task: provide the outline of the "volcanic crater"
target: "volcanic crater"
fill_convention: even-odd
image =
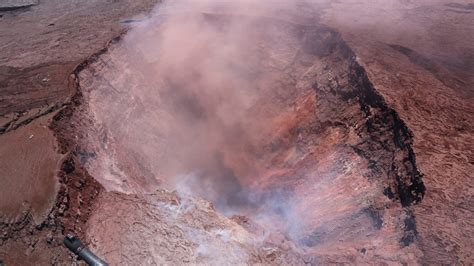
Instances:
[[[64,163],[63,180],[76,173],[70,165],[78,165],[88,176],[91,184],[94,178],[109,192],[89,201],[95,202],[88,225],[69,224],[65,229],[85,236],[99,254],[105,254],[114,263],[130,263],[134,260],[160,262],[167,261],[210,262],[214,253],[226,249],[230,261],[295,263],[299,261],[320,263],[337,262],[412,261],[413,257],[405,254],[421,252],[413,244],[417,234],[415,217],[410,208],[423,199],[425,189],[412,147],[412,133],[403,121],[374,88],[355,55],[336,31],[322,24],[307,24],[271,17],[204,13],[169,16],[152,27],[146,25],[114,40],[76,69],[72,78],[78,89],[72,105],[56,116],[53,126],[65,150],[70,150],[70,160]],[[203,242],[222,241],[222,222],[239,228],[230,239],[202,251]],[[165,254],[153,248],[156,239],[164,246],[182,240],[179,260],[174,253]],[[192,32],[195,24],[207,30],[189,41],[185,33]],[[198,217],[203,208],[210,218],[209,222]],[[179,228],[171,239],[169,229],[174,224]],[[80,211],[90,203],[76,202]],[[148,226],[143,226],[142,217],[147,217]],[[209,38],[222,41],[215,45]],[[268,255],[267,244],[274,248]],[[190,236],[189,232],[201,231]]]

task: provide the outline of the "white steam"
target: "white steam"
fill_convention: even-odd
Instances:
[[[157,180],[164,186],[186,194],[203,197],[213,202],[219,210],[229,215],[241,212],[252,214],[256,220],[265,221],[277,217],[290,232],[295,231],[299,220],[293,209],[291,191],[280,188],[271,189],[260,183],[261,177],[271,165],[271,159],[264,156],[277,146],[271,138],[279,128],[274,125],[281,110],[293,108],[290,104],[297,95],[296,75],[291,67],[301,49],[304,34],[301,29],[285,20],[291,12],[297,13],[300,2],[284,1],[210,1],[171,1],[159,5],[150,18],[139,23],[126,36],[119,46],[112,50],[99,73],[91,73],[95,80],[91,87],[100,88],[91,92],[90,108],[104,132],[100,138],[104,145],[98,153],[98,160],[89,169],[92,174],[104,178],[108,189],[136,192],[155,189]],[[111,169],[109,165],[120,166],[120,171]]]

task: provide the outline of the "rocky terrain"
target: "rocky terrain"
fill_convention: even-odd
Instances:
[[[468,2],[451,3],[444,1],[407,1],[401,6],[396,0],[367,9],[354,2],[347,1],[345,5],[337,5],[337,9],[327,14],[328,23],[341,30],[342,34],[357,54],[370,79],[389,105],[396,110],[413,134],[413,150],[416,155],[418,168],[424,175],[423,179],[427,192],[422,202],[414,208],[414,214],[417,218],[417,225],[419,245],[425,255],[424,260],[430,264],[449,264],[462,262],[468,264],[472,261],[473,233],[473,187],[471,183],[473,170],[473,107],[474,70],[472,58],[474,54],[473,18]],[[372,27],[361,28],[367,25],[369,16]],[[374,19],[379,23],[371,23]]]
[[[164,6],[151,12],[154,1],[91,1],[86,4],[77,2],[43,1],[21,8],[1,10],[2,51],[0,64],[2,129],[0,169],[4,183],[1,190],[0,258],[8,264],[71,264],[77,261],[61,244],[65,232],[78,234],[96,253],[112,264],[232,264],[236,263],[291,264],[469,264],[473,262],[473,188],[471,182],[473,169],[473,99],[473,20],[469,3],[393,0],[374,5],[355,1],[324,2],[301,1],[295,4],[218,7],[211,5]],[[54,14],[66,12],[61,18]]]

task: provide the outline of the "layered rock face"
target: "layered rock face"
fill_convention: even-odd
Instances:
[[[334,5],[325,16],[325,22],[338,29],[358,56],[376,90],[384,97],[388,105],[395,109],[413,133],[413,150],[416,155],[418,168],[424,175],[423,179],[427,191],[424,200],[413,209],[417,219],[417,225],[419,245],[424,254],[423,261],[429,264],[470,264],[473,260],[471,251],[474,246],[472,239],[474,233],[472,223],[474,212],[472,201],[472,174],[474,170],[472,150],[474,143],[472,122],[474,106],[473,96],[474,50],[474,28],[472,12],[467,3],[456,3],[441,0],[431,1],[398,1],[394,0],[373,4],[370,8],[356,1],[347,1]]]

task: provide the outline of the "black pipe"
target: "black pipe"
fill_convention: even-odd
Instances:
[[[99,266],[108,266],[108,264],[93,253],[81,242],[78,238],[71,234],[68,234],[64,239],[64,243],[67,248],[81,259],[85,261],[88,265]]]

